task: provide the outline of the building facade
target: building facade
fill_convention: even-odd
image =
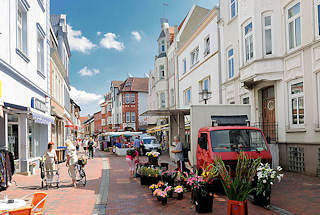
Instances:
[[[102,116],[101,111],[97,111],[99,112],[94,113],[94,135],[98,135],[98,134],[102,133]]]
[[[17,172],[28,173],[32,167],[34,162],[38,164],[40,157],[46,150],[51,134],[51,124],[54,123],[54,119],[50,114],[49,71],[49,60],[50,47],[48,41],[50,41],[50,0],[36,1],[23,0],[13,1],[6,0],[0,2],[0,34],[0,80],[1,84],[0,95],[0,137],[1,147],[9,149],[14,154],[15,164]]]
[[[122,82],[123,81],[112,81],[111,84],[110,88],[111,98],[111,108],[112,118],[112,130],[115,131],[119,131],[123,129],[122,125],[121,121],[122,123],[122,99],[120,96],[120,86]]]

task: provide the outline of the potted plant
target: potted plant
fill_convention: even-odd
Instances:
[[[143,185],[147,185],[149,183],[148,180],[148,167],[143,166],[138,169],[138,173],[140,176],[140,184]]]
[[[158,188],[154,190],[156,191],[153,192],[153,196],[157,197],[157,198],[160,202],[160,199],[159,194],[162,190]]]
[[[174,192],[177,193],[177,199],[179,200],[183,199],[183,193],[184,191],[182,186],[177,186],[174,188]]]
[[[244,152],[242,152],[238,157],[236,168],[233,177],[231,177],[230,167],[228,171],[224,163],[220,157],[216,157],[214,161],[217,170],[221,179],[222,184],[226,194],[228,198],[228,204],[227,215],[248,215],[247,198],[249,193],[253,191],[252,184],[253,179],[256,174],[257,169],[261,162],[261,158],[255,159],[251,159],[246,156]]]
[[[166,186],[164,190],[167,194],[168,196],[168,198],[172,198],[173,196],[173,187],[171,186]]]
[[[260,165],[257,170],[256,179],[256,187],[254,193],[254,203],[258,205],[266,207],[266,206],[270,205],[271,187],[274,183],[274,182],[277,178],[280,182],[283,176],[284,175],[280,173],[282,169],[279,165],[276,170],[271,168],[269,164],[267,162],[266,164],[260,163]]]
[[[162,180],[167,183],[169,184],[167,185],[174,186],[174,181],[177,175],[177,171],[173,170],[169,170],[162,172]]]
[[[166,191],[160,191],[159,193],[158,191],[158,195],[160,198],[161,203],[162,201],[162,205],[166,205],[167,203],[167,195]]]
[[[154,184],[153,184],[149,186],[150,191],[151,189],[152,195],[153,193],[157,188],[158,190],[158,185]]]
[[[148,158],[148,162],[150,165],[154,165],[158,166],[158,158],[160,154],[159,152],[155,152],[151,151],[153,152],[149,152],[146,154]]]

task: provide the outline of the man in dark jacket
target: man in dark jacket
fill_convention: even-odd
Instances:
[[[89,159],[92,158],[93,160],[93,155],[95,142],[94,141],[92,137],[90,137],[90,139],[88,143],[89,158]]]

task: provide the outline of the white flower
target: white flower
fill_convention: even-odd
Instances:
[[[270,182],[271,185],[273,185],[273,182]]]
[[[280,177],[283,178],[284,174],[279,174]]]
[[[278,171],[282,171],[282,169],[279,165],[277,168]]]
[[[268,181],[264,180],[263,179],[263,183],[266,183]]]
[[[278,176],[277,177],[280,183],[281,179],[281,176],[280,175]]]

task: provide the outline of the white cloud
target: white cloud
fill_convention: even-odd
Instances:
[[[86,53],[96,47],[97,46],[84,36],[83,36],[81,31],[79,30],[73,30],[72,26],[68,25],[67,24],[68,32],[68,39],[70,47],[71,50],[80,52],[85,53]]]
[[[83,90],[79,90],[72,86],[71,87],[70,96],[77,104],[81,105],[85,105],[99,100],[102,99],[102,95],[100,95],[93,93],[89,93]]]
[[[116,40],[117,38],[116,34],[112,33],[106,33],[103,38],[100,42],[100,45],[105,48],[108,49],[113,49],[111,48],[115,49],[119,51],[123,50],[125,48],[124,43],[120,42]]]
[[[135,40],[140,41],[142,39],[141,35],[138,31],[135,31],[131,32],[131,34]]]
[[[88,69],[86,65],[85,67],[81,69],[78,73],[82,76],[91,76],[99,74],[101,72],[97,69]]]
[[[100,30],[98,33],[97,31],[97,36],[100,36],[101,34]]]

